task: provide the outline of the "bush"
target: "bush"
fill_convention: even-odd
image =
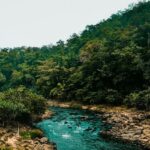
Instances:
[[[118,92],[118,91],[112,89],[108,89],[106,93],[105,100],[107,104],[115,105],[119,105],[122,104],[122,100],[121,96]]]
[[[24,139],[32,139],[39,138],[43,137],[43,134],[41,130],[37,129],[35,129],[28,131],[24,131],[20,133],[21,137]]]
[[[0,100],[0,118],[3,120],[7,120],[11,121],[16,119],[16,117],[23,113],[28,113],[28,111],[25,106],[26,105],[21,104],[23,103],[18,102],[14,102],[6,100]]]
[[[139,109],[146,110],[148,110],[149,112],[150,108],[150,88],[146,89],[148,90],[139,91],[141,92],[136,92],[132,93],[125,98],[124,102],[127,106],[131,107],[135,107]]]
[[[45,110],[46,105],[45,104],[45,99],[42,97],[34,93],[30,90],[25,88],[25,87],[22,86],[14,89],[10,89],[2,93],[0,93],[0,115],[1,119],[6,121],[6,122],[10,121],[15,120],[20,117],[22,118],[28,116],[30,117],[34,115],[38,115],[44,112]]]
[[[135,107],[136,106],[136,102],[139,96],[139,93],[133,92],[135,93],[132,93],[127,96],[126,97],[124,101],[124,104],[128,106],[129,107]]]

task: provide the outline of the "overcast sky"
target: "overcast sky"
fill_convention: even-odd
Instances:
[[[123,10],[128,7],[129,4],[138,2],[138,0],[0,0],[0,48],[5,47],[28,46],[38,46],[47,45],[51,43],[54,43],[61,39],[65,40],[70,37],[73,33],[79,33],[84,29],[86,25],[95,24],[99,22],[103,19],[108,18],[111,14],[115,13],[119,10]]]

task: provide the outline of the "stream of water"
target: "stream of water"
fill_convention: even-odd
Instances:
[[[100,135],[99,132],[102,130],[106,130],[111,127],[103,123],[98,115],[94,113],[82,110],[70,109],[61,108],[57,107],[51,107],[50,109],[56,114],[51,118],[47,120],[43,120],[43,121],[38,123],[37,126],[44,131],[45,136],[51,141],[52,141],[57,144],[57,149],[60,150],[142,150],[136,146],[129,143],[123,144],[122,142],[103,139]]]

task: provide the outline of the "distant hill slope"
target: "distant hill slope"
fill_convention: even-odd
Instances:
[[[38,92],[46,97],[64,100],[79,100],[88,103],[103,103],[117,105],[124,104],[142,109],[150,110],[150,30],[150,1],[145,2],[140,2],[126,10],[113,15],[108,19],[94,25],[87,26],[85,30],[80,35],[74,34],[68,39],[66,43],[62,41],[58,41],[56,45],[44,46],[42,48],[30,47],[23,47],[11,49],[2,49],[0,53],[0,89],[1,91],[23,85]]]

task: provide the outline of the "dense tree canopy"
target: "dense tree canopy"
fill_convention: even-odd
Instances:
[[[28,121],[32,119],[34,115],[39,115],[43,113],[45,111],[46,103],[45,99],[41,96],[38,95],[32,91],[28,89],[27,89],[23,86],[19,86],[19,87],[7,90],[4,92],[0,92],[0,121],[7,122],[16,121],[21,119],[22,118],[25,120],[23,121]]]
[[[150,109],[150,62],[150,2],[140,2],[140,3],[128,8],[127,10],[119,12],[113,15],[108,19],[94,25],[87,26],[85,30],[80,35],[74,34],[66,42],[58,41],[56,45],[44,46],[40,48],[34,47],[24,47],[9,49],[10,48],[1,49],[0,54],[0,90],[4,91],[10,88],[15,88],[21,85],[31,89],[47,98],[50,98],[64,100],[77,100],[88,103],[104,103],[114,105],[126,104],[131,107],[136,107],[142,109]],[[17,104],[22,107],[22,111],[27,111],[25,107],[19,103]],[[0,106],[7,107],[8,102]],[[1,100],[0,103],[4,103]]]

